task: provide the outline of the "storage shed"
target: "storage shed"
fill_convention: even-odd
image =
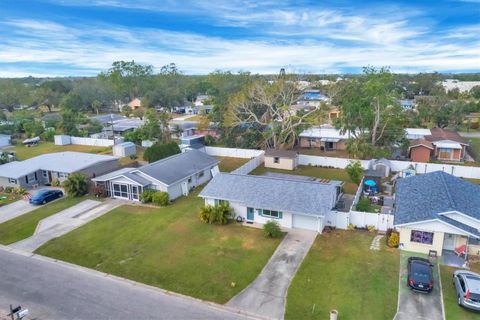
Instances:
[[[134,143],[132,142],[123,142],[125,143],[118,144],[114,146],[113,147],[113,155],[119,157],[126,157],[137,154],[136,153],[136,147]]]
[[[265,151],[265,157],[264,159],[265,167],[270,168],[280,169],[287,170],[293,170],[297,167],[298,163],[298,155],[296,151],[290,150],[281,150],[269,149]]]

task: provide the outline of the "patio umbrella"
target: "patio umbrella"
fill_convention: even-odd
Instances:
[[[376,182],[373,180],[366,180],[364,183],[364,185],[371,187],[376,186]]]

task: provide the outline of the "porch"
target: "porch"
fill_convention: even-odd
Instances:
[[[442,256],[440,262],[441,264],[454,267],[464,268],[468,268],[469,262],[476,262],[480,260],[480,240],[462,235],[453,234],[449,233],[445,233],[444,238],[442,252]]]

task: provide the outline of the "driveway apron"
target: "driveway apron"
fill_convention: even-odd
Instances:
[[[436,261],[433,268],[434,276],[434,290],[430,293],[421,293],[412,291],[407,285],[407,263],[408,257],[412,256],[427,257],[424,255],[417,255],[412,253],[401,251],[400,272],[399,297],[397,314],[393,320],[443,320],[442,304],[439,279],[438,266]]]
[[[316,237],[317,233],[312,231],[302,230],[290,230],[258,277],[250,285],[237,295],[230,300],[227,305],[233,307],[266,317],[276,319],[283,319],[284,315],[287,291],[296,272],[301,263],[308,252]]]

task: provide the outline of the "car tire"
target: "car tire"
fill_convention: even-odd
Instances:
[[[461,302],[461,298],[459,294],[457,297],[457,302],[459,306],[462,306]]]

